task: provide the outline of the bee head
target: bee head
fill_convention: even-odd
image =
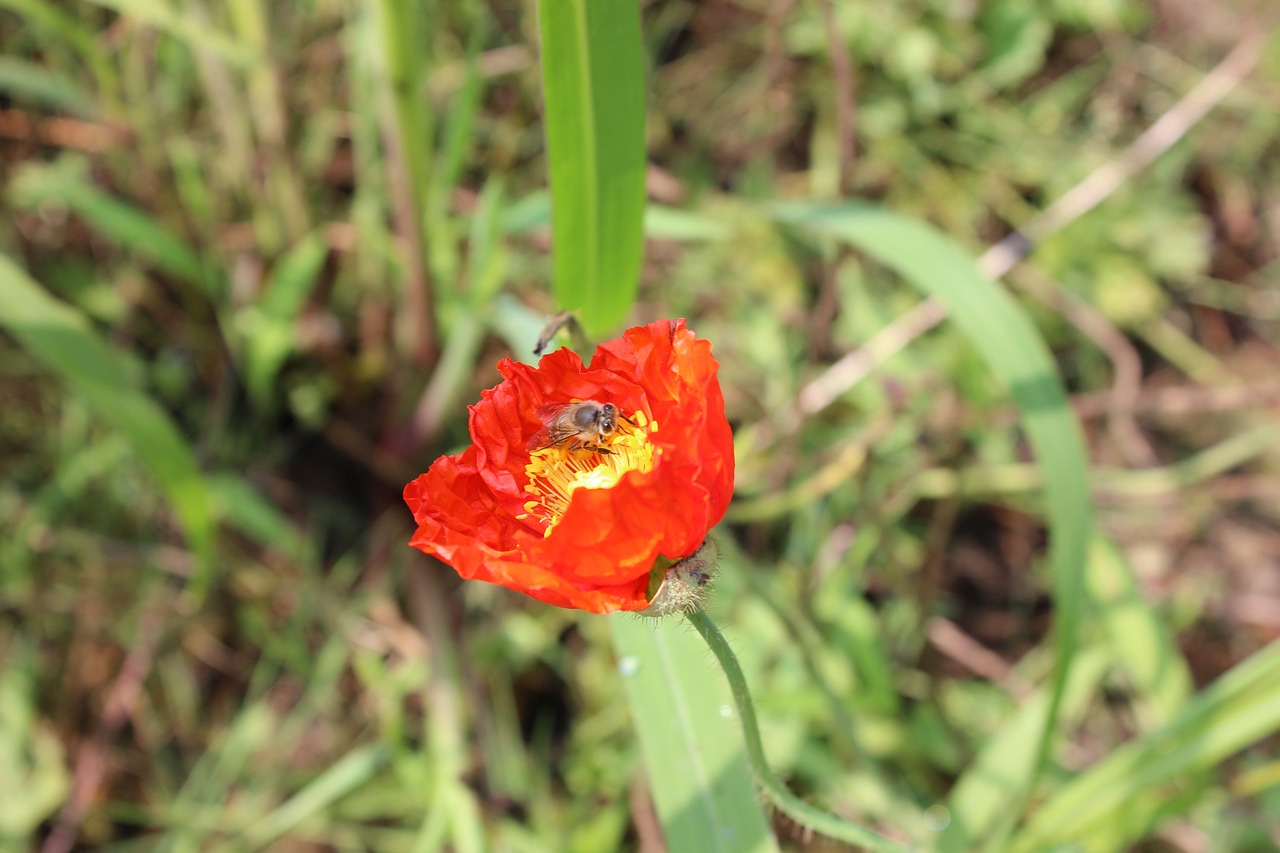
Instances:
[[[615,406],[610,403],[606,403],[601,408],[599,414],[599,429],[601,433],[607,435],[613,432],[616,426],[616,419],[617,411]]]

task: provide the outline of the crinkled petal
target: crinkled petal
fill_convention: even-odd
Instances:
[[[475,467],[476,449],[474,445],[457,456],[441,457],[428,471],[407,485],[403,495],[419,526],[409,544],[450,564],[461,577],[502,585],[551,604],[601,613],[645,608],[647,577],[631,575],[618,580],[605,576],[592,583],[579,582],[556,571],[554,565],[529,559],[544,546],[544,537],[517,524],[493,500]]]
[[[649,569],[659,555],[678,560],[692,553],[723,515],[732,496],[734,462],[732,439],[709,342],[699,339],[678,319],[637,327],[599,348],[587,368],[572,351],[561,350],[546,356],[536,368],[505,359],[497,366],[504,379],[469,410],[473,445],[461,454],[438,459],[427,472],[405,488],[405,498],[419,525],[410,544],[449,563],[463,577],[499,584],[552,604],[602,613],[645,608]],[[629,416],[641,412],[659,427],[648,436],[656,452],[652,471],[628,471],[612,489],[576,489],[567,508],[546,536],[546,522],[526,510],[530,439],[544,427],[538,413],[545,405],[590,399],[611,402]]]

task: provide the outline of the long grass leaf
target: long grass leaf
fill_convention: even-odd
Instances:
[[[643,218],[643,234],[648,238],[690,243],[717,241],[731,237],[734,232],[731,226],[712,216],[650,202],[645,208]],[[501,233],[510,236],[546,229],[551,220],[551,200],[547,193],[538,190],[505,205],[501,215]]]
[[[1056,631],[1054,688],[1039,731],[1036,759],[1023,765],[1019,774],[1008,778],[1009,818],[1024,805],[1047,756],[1076,643],[1076,636],[1084,599],[1083,570],[1092,521],[1092,507],[1087,479],[1088,463],[1083,440],[1047,347],[1023,310],[1005,290],[985,276],[965,250],[923,222],[864,205],[787,204],[772,208],[778,219],[848,243],[902,275],[910,283],[947,306],[949,316],[993,373],[1008,389],[1021,410],[1024,428],[1044,477],[1044,488],[1054,582]]]
[[[405,319],[406,342],[414,362],[423,366],[435,360],[438,340],[436,293],[431,273],[426,228],[428,190],[434,180],[432,151],[434,147],[433,112],[423,107],[421,95],[427,72],[429,34],[426,27],[432,20],[411,5],[393,0],[378,0],[368,5],[373,45],[375,96],[384,127],[386,178],[397,230],[404,243],[402,255],[404,262],[402,315]]]
[[[387,760],[386,748],[379,744],[355,748],[247,831],[242,840],[249,849],[255,849],[273,842],[305,820],[317,814],[370,779]]]
[[[1115,750],[1107,758],[1072,779],[1038,810],[1011,848],[1018,853],[1034,853],[1078,837],[1116,815],[1122,815],[1149,792],[1189,774],[1208,769],[1247,746],[1280,730],[1280,642],[1275,642],[1238,665],[1190,701],[1170,724],[1156,733]]]
[[[597,338],[623,320],[634,299],[643,249],[641,225],[645,207],[644,70],[638,5],[632,0],[542,0],[538,3],[547,143],[553,214],[554,289],[559,306],[575,310],[588,334]]]
[[[935,850],[939,853],[962,853],[973,848],[973,840],[998,822],[1008,805],[1011,787],[1034,773],[1037,745],[1051,698],[1051,691],[1041,690],[1022,702],[1017,712],[1001,722],[999,730],[983,747],[968,769],[952,789],[946,803],[950,821],[939,837]],[[1110,657],[1097,649],[1082,654],[1070,673],[1062,705],[1063,718],[1074,720],[1083,715],[1091,698],[1095,696]]]
[[[610,618],[621,671],[637,729],[653,796],[671,852],[693,851],[704,853],[777,850],[756,794],[745,755],[740,726],[731,711],[731,695],[723,677],[715,673],[701,639],[680,620],[647,620],[624,614]]]
[[[438,281],[456,281],[461,260],[458,242],[458,225],[449,215],[453,194],[476,139],[475,126],[484,90],[483,79],[479,71],[478,58],[487,30],[485,19],[477,14],[471,23],[467,39],[463,83],[450,100],[449,111],[443,122],[438,161],[433,171],[433,179],[425,194],[426,213],[425,225],[433,274]]]
[[[157,479],[184,528],[201,569],[192,585],[200,593],[212,566],[214,524],[206,487],[190,445],[161,408],[136,387],[120,356],[110,349],[75,310],[51,296],[12,260],[0,254],[0,303],[6,307],[0,314],[0,324],[36,358],[84,398],[96,415],[128,439],[136,452]]]

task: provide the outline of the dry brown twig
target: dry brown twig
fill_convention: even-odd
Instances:
[[[124,127],[107,123],[98,123],[61,116],[44,116],[20,109],[0,110],[0,137],[27,142],[31,141],[55,147],[80,150],[90,153],[101,153],[121,144],[128,142],[132,134]]]
[[[1280,405],[1280,380],[1271,380],[1236,386],[1202,387],[1177,386],[1142,390],[1133,400],[1131,406],[1135,412],[1171,415],[1234,411]],[[1084,418],[1104,415],[1114,407],[1113,390],[1075,396],[1072,402],[1078,416]]]
[[[993,651],[984,646],[949,620],[935,616],[928,621],[926,630],[929,642],[940,652],[974,673],[1002,686],[1012,695],[1021,700],[1033,693],[1033,688],[1019,677],[1007,661]]]

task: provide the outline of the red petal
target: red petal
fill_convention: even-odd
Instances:
[[[506,359],[498,365],[504,381],[486,392],[469,412],[473,445],[460,455],[438,459],[430,470],[405,488],[405,498],[420,525],[410,544],[451,564],[461,576],[500,584],[553,604],[596,612],[643,609],[650,566],[659,554],[676,560],[693,552],[724,514],[732,494],[734,463],[732,440],[709,342],[697,338],[680,319],[636,327],[598,349],[588,369],[574,353],[563,349],[543,358],[537,369]],[[539,408],[578,399],[612,401],[624,413],[643,411],[660,426],[649,438],[660,452],[650,473],[630,472],[613,489],[579,490],[549,536],[543,537],[543,522],[525,515],[529,439],[544,427]]]

